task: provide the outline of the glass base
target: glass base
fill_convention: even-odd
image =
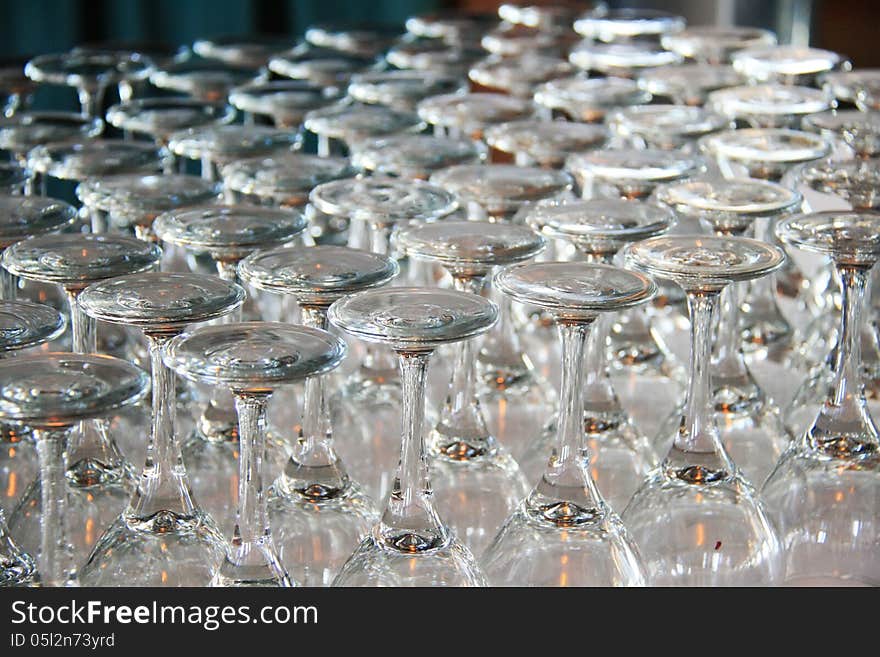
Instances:
[[[202,512],[186,517],[167,512],[162,512],[146,519],[138,520],[119,516],[100,539],[88,560],[78,574],[81,586],[204,587],[211,582],[219,563],[225,558],[227,545],[211,519]]]
[[[372,500],[362,492],[357,484],[351,483],[342,494],[315,502],[294,491],[287,491],[279,480],[270,490],[267,504],[270,524],[279,556],[291,579],[303,586],[330,586],[343,565],[378,520],[379,515]]]
[[[371,533],[361,543],[342,568],[332,585],[338,587],[434,587],[438,586],[459,587],[486,586],[486,581],[472,554],[462,543],[451,537],[441,546],[429,550],[409,553],[389,548]]]
[[[623,520],[640,549],[649,584],[655,586],[768,586],[778,584],[782,576],[782,561],[778,539],[754,490],[741,476],[721,472],[692,477],[696,468],[686,468],[676,472],[667,471],[662,464],[649,477],[633,497],[623,514]]]
[[[880,561],[876,547],[880,541],[880,519],[877,512],[877,501],[880,496],[880,455],[876,451],[848,458],[832,458],[797,445],[787,451],[765,484],[762,492],[770,514],[778,529],[785,559],[785,585],[838,586],[880,586]]]
[[[645,582],[643,571],[635,547],[618,517],[606,507],[591,515],[590,519],[575,525],[562,525],[537,517],[522,505],[509,517],[481,561],[491,586],[583,587],[644,586]]]

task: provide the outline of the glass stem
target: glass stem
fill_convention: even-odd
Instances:
[[[34,430],[39,462],[41,497],[40,551],[38,559],[38,570],[42,584],[46,586],[61,587],[67,583],[71,566],[71,554],[68,548],[65,529],[66,523],[67,488],[65,476],[64,449],[68,428],[62,429],[44,429]]]
[[[433,493],[430,482],[427,456],[423,431],[427,369],[430,353],[420,352],[402,352],[398,354],[402,381],[403,403],[401,424],[402,440],[400,460],[387,504],[377,531],[379,540],[389,547],[408,553],[418,552],[443,546],[449,538],[447,529],[441,521],[433,504]]]
[[[333,427],[326,393],[325,376],[316,376],[306,379],[303,403],[303,415],[299,435],[285,473],[285,485],[314,501],[336,497],[349,486],[350,480],[333,446]],[[302,305],[301,309],[303,324],[309,327],[328,330],[327,307]]]
[[[106,87],[100,86],[93,90],[89,90],[81,87],[78,91],[79,100],[81,105],[81,112],[84,116],[92,118],[101,116],[104,96]]]
[[[87,486],[131,476],[130,468],[108,430],[108,421],[103,419],[81,421],[70,434],[67,443],[67,463],[70,470],[68,474],[72,481],[82,486]],[[77,301],[80,289],[66,289],[71,320],[72,342],[72,353],[89,354],[97,352],[96,331],[96,321],[83,312]]]
[[[734,471],[734,467],[722,445],[715,423],[711,387],[711,367],[712,331],[722,289],[708,290],[687,290],[687,299],[691,323],[691,354],[690,373],[683,414],[671,448],[663,465],[671,476],[695,484],[720,479],[729,475]]]
[[[72,353],[85,354],[95,353],[97,351],[96,338],[96,321],[83,312],[78,305],[77,300],[80,290],[72,289],[67,289],[66,294],[68,299],[71,322],[72,338]]]
[[[584,384],[584,396],[585,416],[588,424],[602,423],[602,419],[592,416],[621,412],[620,402],[612,385],[608,370],[607,346],[611,317],[601,314],[593,323],[586,344],[586,352],[584,362],[585,379]]]
[[[718,320],[717,333],[713,366],[714,370],[713,375],[718,381],[721,386],[733,385],[741,390],[744,386],[756,388],[746,364],[742,349],[742,334],[740,328],[740,284],[732,283],[727,286],[722,294],[720,316]]]
[[[585,466],[589,458],[584,427],[584,356],[587,339],[594,321],[558,321],[558,330],[562,346],[562,375],[560,387],[560,409],[557,423],[555,444],[543,476],[526,501],[527,508],[542,519],[563,525],[574,524],[584,520],[603,504],[602,499]]]
[[[388,378],[395,379],[397,370],[393,355],[390,350],[378,346],[374,344],[367,344],[364,353],[363,362],[361,366],[361,375],[365,378],[385,382]],[[369,221],[367,229],[368,233],[367,238],[372,252],[382,255],[390,255],[390,244],[391,227],[387,225]]]
[[[806,437],[811,447],[842,456],[855,455],[878,448],[878,434],[876,426],[868,413],[861,380],[861,322],[868,284],[869,267],[849,264],[837,264],[836,269],[842,285],[842,308],[840,329],[834,364],[834,376],[830,394],[813,425],[807,432]]]
[[[171,514],[186,518],[194,517],[196,510],[176,434],[176,404],[175,373],[164,364],[162,357],[165,346],[172,336],[163,334],[148,334],[152,378],[152,401],[151,430],[143,470],[125,515],[141,521],[151,521],[155,516]]]
[[[232,539],[233,559],[237,565],[244,565],[251,554],[262,562],[263,554],[268,550],[274,556],[263,485],[263,467],[266,443],[267,407],[271,393],[258,393],[237,391],[233,393],[238,414],[240,439],[239,480],[237,517]]]
[[[488,430],[481,410],[476,388],[475,343],[473,339],[461,341],[455,345],[454,363],[446,401],[441,412],[439,421],[434,432],[435,443],[431,448],[455,460],[466,460],[494,453],[497,448],[497,441]],[[485,275],[456,275],[452,276],[455,290],[480,295],[485,283]]]

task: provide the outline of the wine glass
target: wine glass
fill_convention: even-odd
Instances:
[[[157,267],[161,253],[157,245],[118,235],[62,234],[36,237],[16,243],[2,254],[2,266],[20,278],[61,286],[68,300],[73,352],[83,354],[96,353],[96,322],[82,312],[77,300],[83,289],[91,283],[129,273],[146,271]],[[134,468],[117,446],[116,434],[122,428],[101,420],[82,422],[70,435],[65,448],[66,468],[64,474],[68,494],[67,531],[78,562],[85,559],[98,537],[96,533],[116,516],[130,493],[134,477]],[[38,480],[28,487],[10,517],[10,530],[30,552],[39,544],[42,491]]]
[[[539,30],[529,26],[502,21],[501,23],[485,32],[479,42],[482,48],[495,57],[513,59],[524,56],[529,57],[533,55],[560,55],[577,40],[577,35],[570,30],[550,29]]]
[[[391,45],[400,34],[400,30],[397,26],[373,25],[359,21],[355,23],[312,24],[305,30],[304,37],[306,42],[315,46],[368,57],[374,57],[379,55]]]
[[[0,586],[19,586],[31,583],[37,569],[32,556],[21,550],[9,534],[6,522],[6,515],[19,494],[18,478],[27,480],[38,473],[37,453],[34,447],[30,428],[12,423],[2,422],[0,426],[0,456],[0,485],[4,492],[0,505]],[[60,313],[50,307],[23,301],[0,301],[0,361],[18,352],[23,352],[56,339],[66,329],[66,321]]]
[[[265,67],[272,55],[289,47],[289,40],[284,37],[272,36],[225,36],[197,39],[192,46],[193,52],[200,57],[210,60],[215,60],[233,67],[242,67],[256,70]]]
[[[612,108],[643,104],[651,101],[651,94],[641,88],[632,80],[617,77],[589,78],[574,76],[552,80],[536,87],[533,97],[536,104],[541,107],[544,118],[549,118],[555,113],[561,113],[572,120],[589,123],[601,123],[607,111]]]
[[[354,74],[371,69],[375,66],[375,59],[331,49],[317,47],[307,43],[302,43],[288,51],[274,55],[268,62],[267,67],[270,72],[282,77],[297,80],[305,80],[320,86],[330,88],[344,88]]]
[[[226,125],[235,119],[235,109],[221,100],[213,102],[199,99],[171,97],[137,99],[111,106],[107,111],[106,118],[108,123],[128,133],[142,134],[152,138],[158,147],[167,147],[171,135],[181,130],[212,125]],[[170,158],[166,165],[165,173],[171,173],[175,164]]]
[[[583,40],[569,52],[569,61],[582,71],[591,72],[613,77],[636,78],[642,70],[683,63],[683,58],[678,53],[662,48],[659,43],[650,41],[631,41],[607,43],[588,40]]]
[[[163,362],[163,353],[171,339],[189,325],[212,320],[232,312],[242,304],[245,294],[240,286],[211,275],[148,272],[120,277],[93,284],[80,294],[79,305],[84,313],[104,321],[132,326],[141,330],[149,343],[152,378],[152,403],[151,426],[143,470],[127,505],[106,528],[80,572],[80,583],[86,586],[206,586],[226,552],[226,543],[211,517],[203,511],[195,501],[181,454],[180,439],[176,426],[175,375]]]
[[[733,119],[745,122],[754,128],[797,128],[803,118],[812,114],[826,111],[833,107],[833,100],[828,93],[823,90],[802,86],[789,86],[773,83],[730,87],[711,92],[708,96],[706,106]]]
[[[351,149],[356,142],[399,133],[417,133],[422,131],[426,125],[415,113],[398,111],[379,105],[364,105],[341,102],[324,108],[310,111],[306,115],[303,122],[304,128],[318,137],[317,153],[323,157],[338,152],[343,148]]]
[[[528,50],[513,56],[497,54],[478,61],[474,65],[468,72],[468,76],[472,82],[485,89],[498,91],[522,98],[531,98],[536,85],[558,78],[572,75],[576,72],[572,64],[554,54]]]
[[[874,112],[864,112],[856,110],[837,110],[828,112],[812,114],[803,118],[801,122],[802,129],[818,133],[830,141],[841,140],[851,149],[857,158],[866,159],[880,155],[880,117]]]
[[[10,246],[21,240],[58,231],[72,224],[76,219],[77,213],[73,207],[61,201],[43,197],[23,197],[0,193],[0,254]],[[14,275],[4,267],[0,267],[0,299],[9,300],[15,299],[18,291],[18,282]]]
[[[686,28],[686,18],[666,12],[652,9],[624,8],[610,10],[606,9],[593,10],[584,14],[575,20],[573,24],[574,30],[582,36],[604,42],[625,41],[639,37],[647,39],[659,38],[664,35],[678,33]]]
[[[646,385],[645,377],[618,378],[615,385],[610,377],[607,345],[611,323],[601,316],[593,323],[587,343],[584,365],[583,402],[585,439],[591,453],[589,464],[592,476],[613,509],[623,509],[647,473],[659,459],[644,427],[656,428],[659,419],[651,407],[655,404],[663,408],[678,403],[677,387],[667,385],[666,395],[654,385]],[[672,213],[659,205],[613,199],[594,199],[536,208],[526,218],[527,223],[546,236],[570,242],[583,259],[591,263],[612,264],[614,256],[625,244],[665,233],[675,223]],[[551,420],[539,434],[531,437],[524,451],[519,456],[520,463],[531,480],[537,479],[543,471],[557,433],[557,425]],[[625,392],[623,405],[616,389],[620,385]],[[654,404],[644,404],[650,398]]]
[[[812,84],[821,74],[836,70],[849,70],[852,64],[841,55],[832,51],[795,45],[764,45],[751,47],[734,53],[731,59],[733,67],[754,82],[777,82],[789,85]]]
[[[485,51],[476,43],[482,35],[469,35],[468,42],[458,42],[441,39],[425,39],[401,40],[386,52],[384,60],[387,64],[399,69],[413,70],[429,74],[440,73],[466,77],[468,71],[475,62],[485,56]]]
[[[750,48],[777,45],[777,36],[772,32],[761,28],[740,26],[692,26],[676,33],[663,34],[659,39],[663,47],[677,53],[683,57],[702,63],[713,65],[729,64],[732,58],[738,51]]]
[[[667,334],[674,332],[681,324],[679,309],[683,301],[679,288],[660,282],[661,293],[656,300],[657,307],[638,308],[620,313],[610,331],[612,355],[611,364],[614,373],[642,379],[644,385],[651,383],[650,395],[672,396],[676,400],[681,394],[686,376],[683,368],[657,330],[651,327],[668,327]],[[701,175],[706,171],[706,162],[699,155],[681,150],[669,151],[655,149],[616,148],[568,156],[565,167],[578,182],[582,198],[620,198],[628,200],[647,199],[659,184],[685,180]]]
[[[815,317],[804,331],[803,340],[791,358],[804,364],[803,369],[808,370],[806,381],[801,384],[786,410],[785,417],[786,425],[794,436],[800,436],[811,424],[819,408],[824,402],[834,374],[835,351],[841,314],[841,300],[838,292],[841,283],[831,267],[825,282],[817,284],[815,294],[809,297]],[[828,158],[796,168],[786,175],[786,181],[807,193],[818,193],[823,205],[842,209],[873,210],[880,208],[876,182],[880,173],[880,161],[873,159],[839,161]],[[880,393],[880,376],[877,371],[880,352],[874,321],[863,322],[861,329],[862,382],[869,407],[873,414]],[[877,299],[878,289],[877,285],[869,284],[869,297]],[[872,311],[877,311],[875,300]]]
[[[492,585],[532,586],[644,586],[645,575],[635,546],[617,515],[602,497],[588,468],[590,449],[584,433],[583,388],[583,365],[585,345],[591,326],[600,314],[645,302],[657,291],[655,285],[645,276],[602,264],[546,262],[516,266],[500,271],[494,283],[504,293],[521,302],[545,308],[555,317],[562,343],[563,364],[561,390],[562,401],[557,422],[556,440],[540,480],[508,518],[481,560]]]
[[[25,67],[25,74],[35,82],[75,87],[78,93],[82,114],[89,117],[101,116],[104,93],[109,86],[124,81],[134,81],[146,79],[152,71],[153,63],[149,58],[139,53],[80,51],[57,54],[42,55],[30,60]]]
[[[107,232],[94,229],[112,226],[118,229],[132,229],[137,238],[147,241],[156,241],[152,229],[152,224],[156,217],[165,212],[182,207],[219,201],[222,185],[195,176],[182,174],[144,174],[136,173],[91,177],[79,184],[76,189],[76,195],[91,218],[92,232]]]
[[[677,104],[703,107],[710,92],[725,88],[740,86],[745,83],[745,78],[728,65],[692,64],[685,63],[677,65],[660,67],[641,71],[636,82],[639,87],[653,96],[668,99]]]
[[[606,122],[614,134],[628,145],[638,149],[656,149],[673,151],[678,149],[693,150],[696,140],[702,136],[733,127],[731,120],[711,110],[695,106],[654,104],[646,106],[637,106],[613,111],[606,117]]]
[[[297,152],[284,152],[265,157],[249,158],[233,162],[223,167],[221,171],[224,187],[238,195],[240,200],[257,202],[277,207],[302,209],[307,205],[309,193],[320,184],[343,178],[350,178],[356,174],[356,170],[346,158],[332,157],[320,157],[312,154]]]
[[[52,142],[66,141],[99,136],[104,128],[104,122],[98,117],[91,118],[75,113],[48,111],[28,111],[17,113],[10,117],[0,118],[0,149],[10,152],[12,159],[23,167],[27,165],[27,153],[37,146]]]
[[[402,436],[400,460],[386,507],[379,521],[344,565],[334,581],[334,586],[482,586],[485,580],[470,551],[443,522],[435,509],[424,437],[424,414],[427,365],[432,352],[440,345],[469,339],[488,330],[498,317],[497,307],[491,302],[475,294],[439,289],[393,287],[365,292],[336,301],[330,308],[328,316],[332,324],[361,339],[386,344],[397,352],[403,389]]]
[[[827,397],[810,426],[795,439],[765,483],[763,493],[779,530],[784,550],[786,583],[806,585],[876,585],[880,580],[876,550],[878,535],[876,504],[880,470],[878,430],[868,410],[860,381],[860,327],[870,272],[880,256],[880,213],[865,211],[832,211],[788,217],[777,224],[776,233],[786,244],[832,257],[841,284],[842,308],[838,341],[834,354],[834,374],[826,389]]]
[[[334,88],[326,88],[301,80],[277,80],[269,82],[254,83],[234,88],[229,92],[229,103],[245,114],[245,120],[250,121],[254,115],[269,117],[277,128],[299,129],[307,113],[334,103],[340,99],[340,91]]]
[[[214,262],[219,276],[228,282],[239,283],[236,266],[246,256],[257,250],[279,246],[290,242],[304,231],[307,224],[301,213],[292,210],[243,204],[225,205],[190,206],[158,216],[153,225],[156,236],[163,241],[194,252],[207,253]],[[239,451],[238,424],[232,397],[226,389],[214,387],[209,401],[201,410],[195,428],[182,447],[194,486],[209,514],[222,524],[232,520],[235,509],[236,485],[231,485],[240,470],[236,462]],[[288,447],[282,436],[270,431],[267,454],[268,472],[273,478],[286,460]],[[230,321],[238,321],[243,313],[247,319],[259,319],[259,307],[244,307],[241,315],[235,310]]]
[[[74,141],[52,142],[37,146],[30,151],[27,156],[28,168],[36,175],[40,176],[41,195],[46,196],[46,177],[52,177],[59,180],[80,182],[94,176],[141,172],[148,173],[162,171],[167,165],[167,153],[150,144],[116,139],[83,139]]]
[[[447,94],[425,98],[417,106],[418,115],[434,128],[434,133],[439,136],[467,137],[477,141],[482,141],[484,129],[489,125],[533,117],[535,109],[531,101],[501,94],[472,92],[463,94]]]
[[[778,247],[749,238],[694,235],[677,235],[651,238],[625,247],[626,263],[647,273],[673,280],[686,290],[691,318],[691,374],[683,413],[669,452],[659,466],[649,475],[623,512],[623,519],[638,544],[645,563],[648,582],[653,585],[743,586],[776,584],[783,575],[779,541],[758,494],[733,463],[720,440],[713,411],[710,362],[712,326],[722,292],[729,284],[768,274],[781,266],[786,255]]]
[[[75,354],[50,353],[2,360],[0,368],[0,420],[22,424],[32,428],[39,458],[41,515],[39,534],[33,553],[37,555],[37,576],[41,585],[54,587],[76,584],[73,549],[68,542],[68,482],[66,477],[65,442],[76,425],[108,416],[138,401],[147,391],[149,376],[133,365],[108,356]]]
[[[714,158],[722,175],[727,178],[747,177],[779,182],[788,170],[797,165],[822,159],[829,154],[830,144],[821,136],[801,131],[775,128],[724,131],[701,138],[699,148]],[[802,303],[803,294],[809,291],[809,280],[802,275],[797,266],[790,262],[782,270],[785,276],[759,278],[750,283],[744,297],[741,320],[745,342],[743,346],[749,360],[787,361],[793,347],[795,334],[793,327],[781,310],[777,302],[777,295]],[[771,222],[761,222],[756,225],[755,238],[769,242],[775,242]]]
[[[460,538],[478,556],[495,535],[500,525],[527,491],[527,481],[508,448],[489,430],[478,394],[476,359],[477,345],[471,340],[458,343],[452,358],[452,370],[445,401],[437,421],[428,437],[428,450],[436,491],[437,509]],[[459,221],[446,221],[409,228],[398,235],[397,243],[410,257],[443,265],[451,275],[456,290],[481,294],[488,277],[495,267],[503,267],[533,258],[545,247],[545,240],[526,226],[508,224]],[[524,446],[521,442],[508,447],[521,452]]]
[[[468,82],[462,77],[449,73],[438,71],[421,72],[409,70],[388,70],[358,73],[352,77],[347,90],[348,95],[359,103],[383,105],[399,111],[414,111],[419,101],[427,97],[452,93],[464,93]]]
[[[577,181],[582,198],[604,197],[609,198],[646,199],[658,184],[686,179],[700,174],[705,171],[706,163],[700,156],[680,151],[667,151],[655,149],[613,148],[591,152],[571,154],[566,160],[565,167]]]
[[[609,139],[609,131],[604,126],[568,121],[551,121],[530,119],[503,123],[488,127],[485,132],[486,143],[494,150],[513,155],[514,163],[520,166],[539,166],[547,168],[562,169],[567,156],[573,153],[599,149],[604,147]]]
[[[291,586],[291,581],[281,562],[272,537],[263,486],[263,465],[265,454],[268,401],[276,387],[320,375],[336,367],[345,355],[345,343],[323,330],[266,322],[245,322],[203,327],[178,335],[171,340],[163,357],[166,365],[188,380],[229,387],[234,398],[240,429],[240,464],[238,508],[230,546],[225,559],[212,580],[212,586]]]
[[[230,89],[248,83],[264,81],[267,77],[265,72],[254,68],[237,66],[214,60],[191,57],[179,62],[172,62],[155,69],[149,77],[150,83],[155,87],[187,95],[199,101],[216,102],[226,102]]]
[[[201,161],[201,176],[211,181],[217,178],[217,169],[233,161],[283,151],[296,150],[301,146],[302,137],[299,133],[286,129],[279,129],[262,126],[222,125],[209,125],[199,127],[189,128],[172,133],[168,138],[168,147],[176,156]]]
[[[329,586],[353,550],[379,518],[374,501],[362,491],[361,483],[351,477],[335,446],[334,435],[340,435],[328,402],[338,378],[316,376],[307,380],[302,416],[290,460],[269,491],[269,516],[282,563],[297,582],[307,586]],[[256,288],[293,297],[302,310],[304,324],[313,328],[327,330],[327,309],[337,299],[385,284],[396,275],[398,268],[394,259],[365,251],[333,246],[318,246],[305,248],[290,248],[254,253],[238,266],[242,279]],[[371,462],[368,467],[381,468],[391,464]]]
[[[421,134],[415,135],[403,134],[358,143],[351,148],[351,161],[354,166],[370,173],[410,179],[427,180],[433,172],[452,166],[466,164],[478,164],[487,158],[486,149],[466,138],[456,138]]]
[[[400,425],[401,383],[392,354],[381,345],[370,344],[355,353],[354,369],[329,402],[337,434],[353,436],[347,449],[347,459],[351,475],[362,484],[373,499],[384,499],[391,487],[390,466],[395,456],[395,445],[384,439],[386,433]],[[366,178],[343,179],[316,186],[310,194],[310,207],[328,216],[349,218],[352,226],[349,237],[349,246],[359,246],[396,259],[400,257],[393,245],[394,232],[410,223],[430,222],[445,218],[458,209],[458,202],[452,193],[429,183],[376,176]]]
[[[740,325],[740,290],[736,283],[726,287],[722,299],[711,367],[711,402],[720,439],[727,452],[749,481],[762,483],[789,444],[791,437],[785,428],[775,394],[770,394],[754,376],[743,355]],[[656,191],[657,200],[672,208],[677,214],[703,223],[717,236],[745,237],[757,222],[770,222],[799,211],[802,201],[800,193],[774,183],[749,179],[724,179],[712,178],[664,186]],[[660,432],[658,438],[665,441],[674,435],[674,425]],[[672,423],[677,424],[681,413],[673,414]],[[668,451],[670,445],[662,444],[661,453]]]
[[[821,76],[822,87],[834,96],[840,101],[856,106],[860,110],[866,112],[880,110],[880,72],[876,69],[861,69],[855,70],[830,72]]]
[[[538,368],[524,351],[522,337],[526,329],[533,330],[540,318],[527,318],[525,327],[518,326],[509,297],[495,294],[500,308],[499,322],[485,338],[477,356],[478,393],[491,431],[501,442],[514,448],[539,433],[542,424],[552,412],[556,401],[553,387],[541,376]],[[541,201],[556,201],[570,193],[572,179],[565,172],[539,168],[500,164],[482,165],[464,165],[448,168],[434,174],[430,181],[452,192],[467,204],[469,219],[486,220],[496,223],[515,223],[532,205]]]

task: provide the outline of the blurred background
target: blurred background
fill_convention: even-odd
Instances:
[[[10,62],[38,53],[63,51],[77,45],[111,41],[132,42],[173,47],[192,43],[198,37],[224,35],[264,34],[300,36],[309,25],[317,23],[359,23],[401,25],[409,15],[448,9],[472,13],[494,13],[501,0],[0,0],[0,58]],[[776,31],[781,43],[808,44],[848,54],[856,67],[880,66],[880,43],[876,0],[672,0],[648,2],[633,0],[618,2],[610,0],[607,6],[654,7],[685,16],[690,24],[737,25],[763,27]],[[588,8],[590,3],[578,2],[529,0],[529,4],[566,4]]]

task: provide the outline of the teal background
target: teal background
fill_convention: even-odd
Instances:
[[[0,59],[9,59],[42,53],[64,51],[78,44],[112,40],[151,42],[173,46],[189,44],[198,37],[257,33],[301,35],[308,25],[322,22],[337,23],[364,22],[402,25],[407,16],[431,10],[442,4],[437,0],[0,0]]]

